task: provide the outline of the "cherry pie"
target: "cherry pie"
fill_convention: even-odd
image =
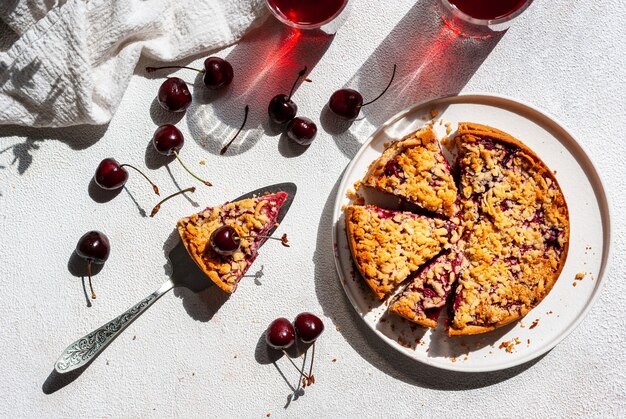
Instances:
[[[568,211],[564,196],[553,174],[534,152],[512,136],[490,127],[471,123],[459,123],[457,142],[461,197],[464,251],[469,267],[461,271],[452,308],[453,316],[448,329],[449,335],[459,335],[484,333],[509,323],[523,316],[540,302],[549,292],[558,278],[566,260],[569,241],[569,224]]]
[[[389,306],[389,311],[397,314],[411,321],[426,327],[436,328],[439,315],[446,303],[447,298],[458,275],[463,259],[461,253],[455,249],[445,251],[428,264],[423,266],[413,277],[409,284],[392,300]]]
[[[281,207],[288,196],[284,191],[255,198],[245,199],[206,209],[201,212],[179,220],[177,224],[178,231],[185,246],[192,258],[211,280],[223,290],[228,293],[233,293],[236,289],[239,282],[257,256],[258,250],[268,238],[258,236],[267,236],[268,232],[276,225],[276,220]],[[218,254],[210,247],[209,240],[214,230],[226,224],[235,228],[241,239],[240,249],[228,257]]]
[[[419,130],[391,144],[369,168],[362,184],[399,196],[425,210],[429,216],[388,210],[373,206],[347,206],[346,211],[346,227],[353,258],[363,278],[381,299],[408,283],[390,302],[390,311],[421,325],[435,328],[441,310],[447,303],[449,314],[448,335],[463,335],[485,333],[520,318],[543,300],[559,277],[567,256],[569,241],[569,216],[564,196],[553,174],[531,149],[508,134],[487,126],[460,122],[456,139],[459,195],[437,139],[431,128]]]
[[[447,220],[429,218],[408,212],[392,211],[371,205],[367,206],[347,206],[346,211],[346,222],[348,238],[356,265],[362,276],[380,300],[394,290],[422,265],[451,243],[458,239],[457,225]]]
[[[429,212],[448,217],[454,216],[459,211],[456,203],[457,195],[457,190],[447,162],[442,152],[441,145],[432,128],[428,127],[414,132],[393,143],[383,152],[382,156],[371,164],[362,184],[400,197],[411,203],[420,207]]]

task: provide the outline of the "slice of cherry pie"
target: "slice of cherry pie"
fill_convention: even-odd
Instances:
[[[508,134],[486,126],[470,123],[460,123],[457,140],[463,234],[464,252],[469,267],[461,270],[452,308],[453,315],[447,332],[451,335],[462,335],[488,332],[522,317],[546,296],[558,278],[567,257],[570,230],[567,206],[562,192],[553,174],[531,149]]]
[[[426,127],[412,133],[388,146],[380,158],[372,162],[362,184],[397,196],[430,212],[447,217],[453,217],[458,212],[457,199],[457,191],[454,180],[450,172],[450,168],[442,152],[441,146],[432,128]]]
[[[281,207],[288,196],[284,191],[255,198],[245,199],[206,209],[201,212],[179,220],[177,224],[178,231],[187,250],[193,259],[209,278],[225,292],[233,293],[242,277],[258,255],[258,250],[267,239],[267,234],[276,224],[276,220]],[[237,232],[240,238],[240,247],[234,254],[227,256],[217,254],[210,245],[209,240],[214,230],[225,225],[232,226]]]
[[[457,277],[462,264],[462,253],[455,249],[445,251],[419,270],[414,276],[410,284],[401,291],[391,302],[389,306],[389,311],[397,314],[411,321],[426,327],[436,328],[439,315],[446,303],[447,298]]]
[[[408,212],[392,211],[371,205],[367,206],[348,206],[345,210],[347,235],[354,261],[363,278],[381,300],[396,288],[423,264],[438,254],[442,249],[458,239],[457,225],[453,221],[429,218]]]

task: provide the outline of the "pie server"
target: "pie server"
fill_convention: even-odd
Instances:
[[[184,247],[183,243],[179,240],[175,248],[170,252],[169,256],[173,269],[171,277],[157,290],[114,319],[71,344],[63,352],[55,364],[55,370],[59,373],[66,373],[84,367],[91,362],[128,326],[162,296],[173,288],[181,286],[196,292],[200,292],[213,284],[194,262]],[[277,223],[282,222],[291,205],[297,190],[296,184],[291,183],[280,183],[255,190],[237,198],[232,202],[262,195],[266,193],[286,192],[288,195],[277,217]],[[271,235],[277,227],[270,229],[269,235]]]

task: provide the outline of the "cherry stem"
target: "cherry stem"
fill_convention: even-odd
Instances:
[[[384,95],[391,85],[395,77],[396,71],[397,66],[394,64],[391,78],[388,84],[384,90],[375,98],[372,100],[361,105],[361,107],[368,105],[376,101],[381,97]]]
[[[194,187],[190,187],[183,190],[181,190],[165,198],[155,205],[155,206],[152,210],[150,217],[154,217],[160,209],[161,205],[168,200],[178,195],[189,192],[193,193],[197,189]]]
[[[308,380],[309,378],[293,361],[292,359],[284,349],[282,351],[289,361],[300,374]]]
[[[91,292],[91,297],[92,299],[96,299],[96,295],[93,288],[91,276],[92,276],[92,260],[88,260],[87,268],[89,283],[90,288]]]
[[[314,342],[312,346],[312,352],[310,365],[309,372],[309,377],[313,377],[312,373],[313,367],[314,358],[315,354],[315,350],[316,342]]]
[[[143,176],[151,185],[152,186],[155,193],[155,194],[160,195],[158,187],[140,170],[137,168],[129,164],[121,164],[120,167],[129,167],[133,169]]]
[[[176,158],[187,172],[193,177],[201,182],[207,186],[213,186],[210,182],[203,179],[198,176],[191,171],[183,162],[180,158],[177,151],[173,149],[173,154],[174,154]]]
[[[303,78],[307,70],[307,66],[305,66],[298,74],[298,76],[294,82],[291,89],[287,100],[290,100],[294,91],[295,88],[298,82],[299,81]]]
[[[202,70],[185,66],[161,66],[157,67],[149,66],[145,68],[146,72],[150,73],[158,70],[165,69],[187,69],[196,71],[201,73],[205,72]]]
[[[221,155],[225,154],[229,147],[242,131],[247,121],[249,110],[249,106],[247,105],[246,104],[244,114],[244,118],[242,124],[239,129],[230,141],[221,149],[220,154]]]
[[[288,243],[289,243],[288,238],[286,233],[279,238],[264,235],[250,236],[241,236],[237,238],[240,240],[243,238],[252,238],[250,239],[259,238],[264,238],[269,239],[276,240],[280,241],[283,246],[286,247],[290,247]]]

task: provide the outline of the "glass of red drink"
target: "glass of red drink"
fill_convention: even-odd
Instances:
[[[348,0],[266,0],[266,4],[275,17],[282,22],[290,26],[300,29],[324,29],[340,15],[346,7]]]
[[[513,20],[521,14],[532,4],[533,0],[439,0],[442,18],[447,26],[455,32],[462,35],[470,37],[488,37],[500,32],[504,31],[509,28]]]

